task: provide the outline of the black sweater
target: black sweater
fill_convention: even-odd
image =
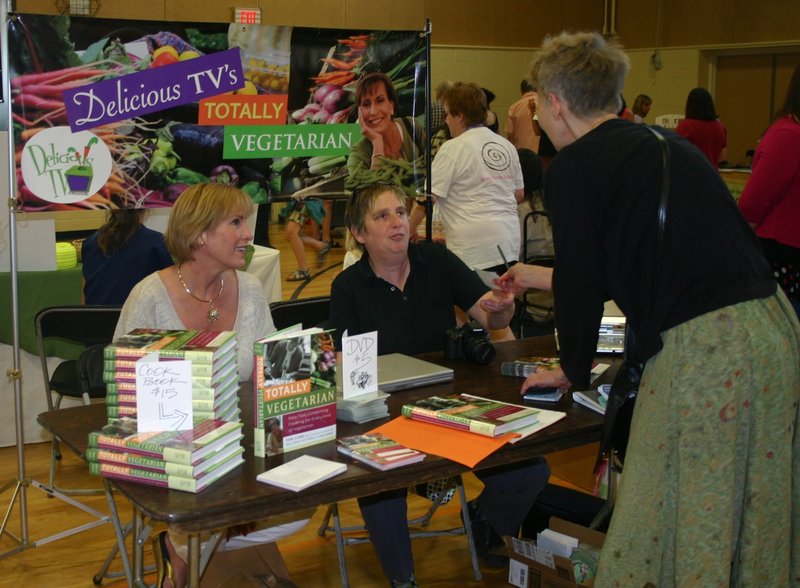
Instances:
[[[656,255],[656,229],[662,170],[659,142],[646,128],[620,119],[610,119],[560,151],[545,175],[545,192],[553,230],[556,259],[553,286],[562,368],[575,386],[587,387],[605,299],[614,299],[637,335],[636,356],[644,362],[660,350],[662,345],[659,333],[714,309],[773,294],[777,287],[756,238],[719,175],[699,150],[675,133],[660,129],[669,142],[671,158],[670,191],[662,257],[654,298],[653,290]]]

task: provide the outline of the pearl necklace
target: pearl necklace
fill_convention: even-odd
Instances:
[[[219,317],[219,311],[213,304],[214,301],[219,298],[223,290],[224,284],[224,280],[220,277],[220,287],[218,293],[212,298],[206,300],[195,295],[187,285],[182,276],[181,270],[182,264],[179,264],[177,268],[177,276],[185,291],[193,298],[198,301],[208,304],[209,308],[207,314],[208,322],[213,323],[217,321]]]

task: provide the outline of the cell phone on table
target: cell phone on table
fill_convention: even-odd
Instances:
[[[523,396],[523,400],[527,401],[548,402],[557,402],[563,395],[559,387],[531,387],[526,390]]]

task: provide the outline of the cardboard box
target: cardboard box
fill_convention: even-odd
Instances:
[[[514,550],[512,539],[504,536],[510,559],[509,568],[509,584],[522,588],[572,588],[593,586],[593,578],[583,584],[578,584],[575,579],[572,562],[567,558],[556,556],[552,556],[555,567],[551,568],[522,553],[518,553]],[[552,516],[548,527],[555,531],[578,538],[580,543],[590,545],[599,549],[603,545],[605,534]],[[535,545],[535,540],[523,540],[527,543]]]

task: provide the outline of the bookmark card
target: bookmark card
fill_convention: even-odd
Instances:
[[[136,381],[137,427],[139,433],[173,430],[189,430],[193,428],[192,383],[192,361],[182,360],[159,361],[158,353],[151,353],[136,361]]]
[[[377,352],[378,332],[374,331],[350,337],[344,332],[342,339],[342,382],[343,398],[347,399],[374,392],[378,390],[377,369]]]
[[[473,270],[488,288],[495,290],[499,287],[493,281],[498,278],[498,275],[494,272],[478,269]]]

